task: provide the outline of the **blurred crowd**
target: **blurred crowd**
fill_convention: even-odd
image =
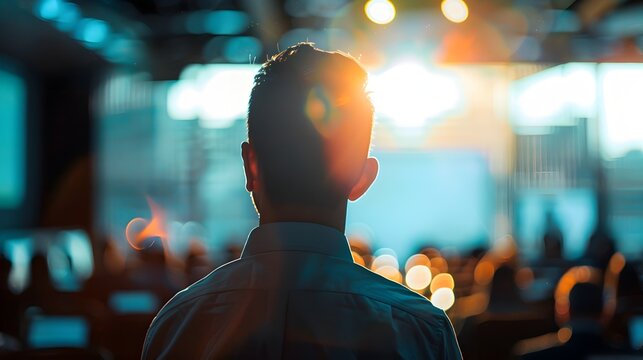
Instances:
[[[642,264],[628,259],[615,250],[614,242],[606,231],[599,229],[593,234],[582,259],[570,261],[563,257],[564,238],[554,222],[550,221],[542,240],[542,255],[539,260],[525,261],[511,236],[498,240],[491,249],[478,248],[465,254],[440,250],[430,244],[420,247],[409,259],[400,259],[389,249],[372,249],[368,240],[356,236],[348,237],[354,261],[431,299],[434,305],[446,311],[452,321],[465,359],[569,359],[582,358],[605,359],[643,356],[643,293],[641,288]],[[94,246],[94,272],[76,291],[61,290],[51,276],[52,265],[47,253],[36,253],[31,256],[28,287],[18,293],[10,287],[11,261],[0,257],[0,358],[42,358],[52,355],[64,358],[130,359],[139,357],[146,331],[155,314],[174,294],[207,274],[215,268],[240,256],[240,245],[229,245],[216,264],[202,243],[194,242],[184,256],[179,258],[166,252],[160,240],[146,248],[125,254],[111,241],[103,241]]]

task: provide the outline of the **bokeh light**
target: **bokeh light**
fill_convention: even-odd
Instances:
[[[378,256],[374,259],[374,260],[371,266],[371,270],[375,271],[379,268],[386,266],[394,267],[395,269],[399,269],[399,264],[397,259],[394,255],[388,254],[383,254]]]
[[[441,9],[445,17],[450,21],[457,23],[462,23],[468,18],[469,12],[467,4],[461,0],[443,0],[441,4]]]
[[[422,265],[414,265],[407,271],[405,279],[407,286],[413,290],[419,291],[423,290],[428,287],[431,282],[432,276],[431,271],[428,266]]]
[[[369,0],[364,7],[365,12],[368,19],[377,24],[383,25],[388,24],[392,22],[396,15],[396,11],[394,6],[392,2],[387,0]]]
[[[453,290],[446,288],[440,288],[435,291],[432,295],[430,299],[434,306],[445,311],[449,309],[454,305],[455,301],[455,296]]]
[[[443,288],[447,288],[453,290],[455,286],[454,280],[451,274],[445,273],[441,273],[436,275],[430,285],[430,289],[433,294],[438,290]]]
[[[415,254],[408,258],[405,265],[405,271],[407,272],[413,267],[418,265],[422,265],[430,268],[431,266],[431,262],[427,256],[423,254]]]
[[[491,281],[495,272],[495,266],[491,261],[483,259],[479,262],[475,268],[474,273],[474,280],[477,284],[482,285],[488,285]]]
[[[374,270],[374,272],[390,280],[399,283],[403,282],[402,281],[402,276],[398,269],[395,267],[389,265],[385,265],[379,267]]]
[[[557,333],[557,337],[560,343],[563,343],[568,342],[572,335],[572,329],[568,327],[563,327],[559,329]]]

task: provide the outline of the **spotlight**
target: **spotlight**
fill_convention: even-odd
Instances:
[[[462,0],[443,0],[441,4],[441,9],[445,17],[450,21],[457,23],[461,23],[465,21],[468,17],[469,13],[467,4]]]
[[[395,7],[391,1],[387,0],[369,0],[365,5],[364,9],[367,17],[373,22],[377,24],[384,25],[392,22],[395,17],[396,13]]]

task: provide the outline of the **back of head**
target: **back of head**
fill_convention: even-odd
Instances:
[[[355,59],[343,53],[322,51],[307,43],[300,43],[281,52],[265,63],[255,78],[255,83],[250,98],[248,116],[248,138],[256,153],[259,171],[266,196],[274,206],[302,206],[316,208],[330,208],[345,200],[350,188],[358,177],[369,150],[372,127],[373,108],[365,88],[368,75]]]

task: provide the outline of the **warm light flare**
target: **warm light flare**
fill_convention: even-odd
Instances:
[[[152,245],[151,239],[155,238],[159,238],[163,241],[167,240],[166,218],[164,210],[149,197],[147,199],[152,215],[149,221],[139,217],[132,219],[128,224],[125,231],[126,238],[131,247],[137,250],[142,250]],[[167,248],[164,245],[164,250]]]

